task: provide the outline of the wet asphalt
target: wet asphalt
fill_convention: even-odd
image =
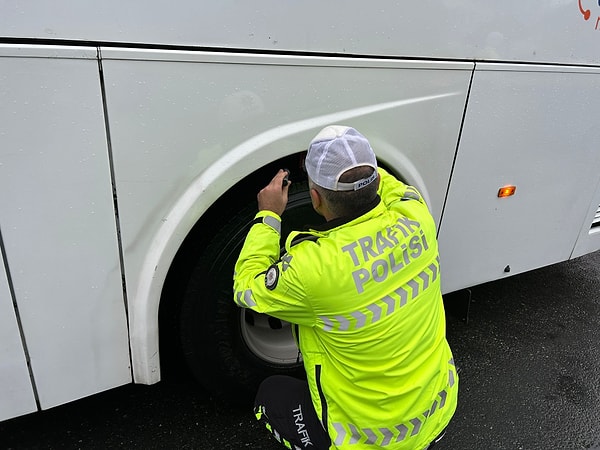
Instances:
[[[446,436],[436,449],[599,449],[600,442],[600,251],[581,258],[472,288],[470,304],[467,291],[446,298],[448,337],[460,370],[461,389],[458,409]],[[153,386],[128,385],[63,406],[0,423],[0,449],[278,449],[283,448],[253,421],[249,405],[233,406],[220,403],[196,385],[182,371]]]

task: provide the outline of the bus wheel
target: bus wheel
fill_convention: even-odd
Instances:
[[[233,400],[246,400],[255,393],[259,383],[268,376],[274,374],[286,374],[301,377],[303,373],[302,362],[293,337],[290,324],[275,318],[238,307],[233,300],[232,278],[234,266],[256,211],[256,204],[241,209],[219,228],[196,263],[184,296],[180,316],[180,333],[182,348],[187,362],[196,378],[212,393]],[[291,184],[288,204],[282,218],[282,244],[291,230],[300,229],[306,224],[322,223],[323,219],[315,213],[312,207],[306,182]]]

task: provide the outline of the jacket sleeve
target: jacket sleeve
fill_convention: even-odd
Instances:
[[[234,300],[238,306],[251,309],[260,313],[265,313],[292,323],[311,326],[315,324],[315,316],[308,301],[303,281],[293,262],[293,255],[287,254],[280,260],[280,234],[277,225],[274,221],[280,222],[279,216],[269,211],[261,211],[256,216],[255,223],[251,228],[247,236],[235,266],[234,277]]]
[[[389,210],[397,201],[416,200],[424,205],[426,204],[420,193],[415,187],[407,185],[397,179],[382,168],[377,168],[380,175],[380,184],[378,193]]]

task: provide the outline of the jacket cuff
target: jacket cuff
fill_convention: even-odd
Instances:
[[[271,211],[265,210],[264,211],[260,211],[256,214],[255,218],[252,223],[251,226],[258,223],[262,223],[267,225],[274,229],[278,234],[281,234],[281,218],[275,213]]]

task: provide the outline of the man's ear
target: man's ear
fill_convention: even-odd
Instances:
[[[309,193],[311,198],[313,209],[320,214],[321,214],[320,209],[322,205],[322,199],[319,193],[316,189],[312,188],[309,191]]]

